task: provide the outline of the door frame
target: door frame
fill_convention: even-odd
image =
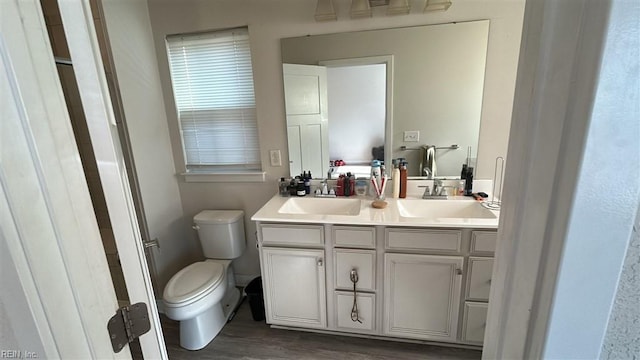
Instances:
[[[104,193],[126,285],[130,303],[144,302],[147,306],[152,330],[138,338],[145,358],[168,359],[167,355],[150,273],[145,254],[145,250],[136,213],[115,117],[103,64],[89,0],[59,1],[59,8],[69,49],[74,66],[79,92]]]
[[[3,94],[0,166],[0,239],[11,272],[2,274],[2,280],[18,284],[17,288],[2,292],[0,296],[8,314],[17,309],[15,299],[23,298],[28,310],[17,315],[8,327],[17,338],[26,323],[32,324],[36,331],[20,341],[27,344],[31,342],[44,353],[32,354],[40,358],[98,358],[131,359],[128,347],[118,353],[113,352],[106,322],[114,315],[118,305],[74,136],[50,44],[40,2],[36,0],[9,0],[0,3],[0,75]],[[88,0],[59,1],[61,15],[96,156],[131,302],[144,302],[148,305],[151,330],[139,338],[144,358],[167,358],[157,310],[118,139],[105,76]]]

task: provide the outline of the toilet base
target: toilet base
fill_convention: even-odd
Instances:
[[[228,290],[221,301],[194,318],[186,320],[180,321],[180,346],[188,350],[199,350],[203,348],[211,342],[223,328],[232,312],[240,301],[240,290],[234,287]]]

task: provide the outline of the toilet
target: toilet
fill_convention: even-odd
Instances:
[[[171,319],[180,321],[180,345],[187,350],[198,350],[204,348],[222,329],[240,300],[241,295],[236,285],[231,261],[242,254],[245,249],[244,212],[237,210],[205,210],[195,215],[193,228],[197,231],[206,260],[188,265],[173,276],[166,285],[163,295],[165,315]]]

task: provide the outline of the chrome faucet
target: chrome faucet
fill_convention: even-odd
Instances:
[[[321,194],[323,195],[327,195],[329,194],[327,182],[327,179],[324,179],[321,183]]]
[[[425,191],[423,194],[422,198],[425,199],[445,199],[449,198],[445,190],[446,186],[443,186],[443,184],[442,180],[434,180],[433,190],[430,190],[429,186],[418,186],[421,187],[425,187]]]
[[[431,195],[434,196],[441,196],[444,189],[442,180],[436,180],[438,179],[434,180],[433,190]]]

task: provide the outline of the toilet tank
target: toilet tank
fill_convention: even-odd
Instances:
[[[234,259],[240,256],[245,249],[244,212],[240,210],[205,210],[194,216],[194,228],[197,230],[199,239],[202,245],[203,252],[205,257],[211,259]]]

